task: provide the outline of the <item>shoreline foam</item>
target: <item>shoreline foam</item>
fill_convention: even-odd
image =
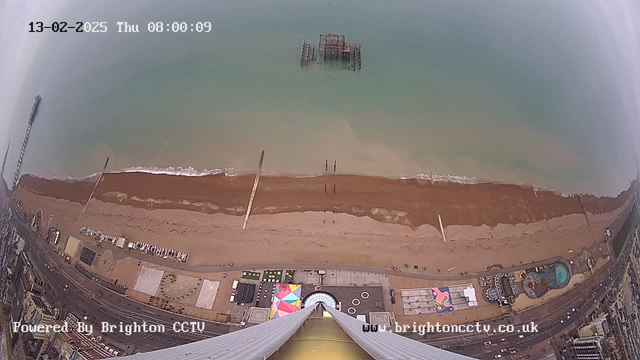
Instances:
[[[571,214],[582,214],[586,211],[595,214],[612,211],[623,205],[631,194],[630,188],[616,197],[568,196],[530,186],[490,183],[467,184],[419,179],[394,179],[383,177],[335,174],[310,177],[289,177],[264,175],[261,179],[252,214],[271,214],[313,211],[368,216],[380,222],[401,224],[414,229],[424,224],[438,226],[438,216],[442,217],[445,226],[456,225],[495,226],[499,224],[531,223]],[[221,171],[199,176],[185,176],[132,171],[106,173],[93,196],[98,200],[148,209],[182,209],[212,214],[219,213],[234,215],[245,211],[254,179],[254,174],[243,174],[228,176]],[[37,194],[84,204],[93,187],[93,181],[48,179],[26,175],[20,180],[20,187]]]
[[[395,180],[425,180],[433,182],[440,182],[472,185],[477,184],[513,185],[530,188],[536,191],[548,191],[564,197],[571,197],[577,195],[585,195],[602,197],[594,192],[587,192],[587,193],[564,191],[560,189],[555,189],[530,183],[509,183],[493,180],[481,179],[471,176],[457,175],[425,174],[427,173],[409,174],[390,174],[368,173],[343,173],[345,172],[334,173],[330,171],[323,173],[272,172],[263,169],[262,176],[269,177],[310,178],[325,176],[340,175],[370,177],[377,177]],[[174,166],[166,167],[154,167],[137,166],[108,171],[104,174],[138,173],[194,177],[201,177],[217,175],[223,175],[229,177],[256,174],[256,169],[217,168],[210,170],[209,169],[199,170],[191,166],[187,167]],[[55,176],[50,178],[32,174],[24,174],[36,178],[68,181],[78,181],[95,180],[100,174],[100,172],[96,172],[89,175],[80,177],[64,176],[66,177]]]

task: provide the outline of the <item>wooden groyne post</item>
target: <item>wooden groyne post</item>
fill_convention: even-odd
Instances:
[[[250,214],[252,206],[257,189],[260,177],[264,156],[264,150],[262,150],[261,156],[260,158],[258,172],[257,172],[252,191],[246,213],[243,225],[243,231],[246,227]]]
[[[579,194],[574,195],[577,197],[578,201],[586,221],[588,228],[589,231],[593,240],[595,241],[595,238],[590,225],[586,208],[583,203],[581,198]]]
[[[448,241],[446,239],[446,237],[445,232],[442,221],[441,217],[438,213],[438,218],[440,227],[444,242]]]

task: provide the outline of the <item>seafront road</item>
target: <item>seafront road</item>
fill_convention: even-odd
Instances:
[[[563,295],[540,306],[525,311],[482,323],[492,325],[537,322],[541,332],[521,338],[516,334],[503,335],[499,334],[430,334],[426,336],[407,335],[417,340],[480,358],[491,358],[504,347],[515,347],[520,351],[529,346],[545,340],[565,328],[590,311],[594,301],[603,298],[607,288],[597,286],[609,276],[619,276],[624,260],[628,255],[629,241],[623,254],[615,261],[609,262],[593,276]],[[38,241],[38,236],[23,221],[15,220],[13,224],[27,243],[27,249],[39,271],[43,273],[60,298],[61,302],[74,309],[80,309],[100,321],[129,323],[134,321],[168,325],[176,321],[195,321],[190,317],[168,312],[138,302],[116,293],[86,278],[57,256],[48,256],[51,252],[46,242]],[[116,260],[130,257],[168,267],[196,273],[215,273],[254,269],[317,269],[365,272],[432,280],[467,280],[504,271],[516,271],[556,261],[561,258],[548,259],[507,269],[493,268],[489,271],[462,275],[458,274],[430,274],[355,265],[322,263],[270,263],[209,266],[193,266],[166,260],[138,251],[125,252],[114,247],[113,252]],[[150,350],[172,346],[226,333],[236,327],[207,321],[205,333],[201,335],[187,335],[174,333],[147,335],[141,334],[130,337],[115,336],[118,340],[135,344],[141,349]],[[571,321],[559,321],[575,308]],[[90,295],[98,291],[104,294],[99,300],[92,299]],[[95,242],[85,242],[86,246],[98,252]],[[43,264],[52,264],[53,270],[46,271]],[[484,341],[492,341],[492,346],[485,346]],[[71,284],[68,290],[64,290],[64,283]]]

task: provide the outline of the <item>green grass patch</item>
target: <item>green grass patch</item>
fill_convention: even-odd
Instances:
[[[263,273],[263,281],[269,282],[280,283],[282,280],[283,270],[265,270]]]
[[[241,278],[243,279],[256,280],[260,280],[261,273],[257,272],[249,271],[243,271],[242,274]]]

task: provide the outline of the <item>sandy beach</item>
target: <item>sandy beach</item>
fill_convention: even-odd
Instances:
[[[627,191],[616,198],[564,197],[549,191],[540,191],[513,185],[487,184],[470,185],[348,176],[304,178],[265,178],[261,180],[248,229],[242,230],[243,215],[253,182],[253,176],[233,176],[186,177],[130,173],[106,175],[86,213],[82,214],[83,202],[91,191],[91,183],[87,181],[74,182],[23,177],[18,196],[26,212],[33,212],[42,207],[46,226],[57,226],[66,234],[77,234],[80,227],[87,226],[108,233],[126,235],[131,241],[142,241],[191,253],[190,266],[212,266],[231,262],[244,265],[255,263],[322,262],[391,268],[424,273],[457,274],[461,271],[485,271],[489,265],[499,264],[508,267],[559,256],[569,257],[604,240],[604,229],[611,224],[623,210],[631,192]],[[437,214],[442,215],[448,242],[441,238]],[[587,210],[588,226],[580,201]],[[324,183],[332,190],[324,194]],[[333,195],[333,183],[338,190]]]
[[[360,217],[365,216],[382,222],[402,224],[414,229],[422,225],[438,226],[438,214],[446,225],[485,225],[493,227],[499,224],[526,224],[571,214],[581,214],[584,210],[593,214],[608,213],[618,208],[629,198],[630,190],[625,191],[615,198],[586,195],[579,197],[565,197],[550,191],[534,191],[533,187],[490,183],[468,184],[411,179],[401,180],[387,178],[349,175],[335,175],[302,178],[262,176],[251,214],[273,214],[310,211],[343,213]],[[239,215],[245,213],[255,175],[227,176],[223,175],[199,176],[182,176],[142,173],[106,173],[93,197],[101,201],[150,209],[181,209],[213,214]],[[51,180],[26,175],[20,180],[20,188],[38,194],[85,204],[95,182]]]

